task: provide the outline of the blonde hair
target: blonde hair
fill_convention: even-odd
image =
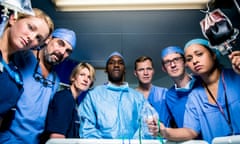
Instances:
[[[48,36],[50,36],[54,29],[54,24],[51,18],[46,13],[41,10],[37,8],[33,8],[33,11],[35,15],[33,16],[28,14],[22,13],[18,13],[17,18],[17,20],[23,19],[25,18],[34,17],[42,19],[46,22],[49,28],[49,32]],[[9,21],[8,23],[5,27],[5,31],[8,27],[10,27]],[[13,13],[14,12],[10,13],[13,14]]]
[[[47,24],[49,28],[49,35],[53,32],[54,28],[54,24],[51,18],[43,11],[37,8],[33,8],[33,13],[34,11],[35,16],[33,16],[26,14],[22,13],[18,13],[18,19],[17,17],[18,21],[20,19],[32,17],[40,18],[44,20],[45,20],[45,21]]]
[[[89,70],[91,83],[90,86],[91,87],[92,87],[95,80],[95,70],[93,66],[88,63],[84,62],[82,62],[75,66],[71,73],[70,78],[70,83],[72,84],[73,81],[76,75],[78,75],[78,74],[82,69],[87,68]]]

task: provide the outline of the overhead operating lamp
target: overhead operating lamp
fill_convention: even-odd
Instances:
[[[2,36],[2,34],[7,23],[9,19],[9,16],[12,12],[17,19],[17,13],[25,13],[30,15],[34,15],[34,13],[32,9],[31,2],[30,0],[0,0],[1,12],[0,11],[1,15],[0,32],[0,36]]]

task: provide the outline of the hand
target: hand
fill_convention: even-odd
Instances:
[[[234,71],[238,74],[240,74],[240,51],[238,50],[236,51],[234,51],[228,56],[232,64],[232,67]]]
[[[146,121],[149,129],[149,132],[152,133],[153,136],[158,136],[159,132],[158,120],[155,116],[152,120],[153,121]]]
[[[165,127],[163,123],[159,123],[159,132],[162,137],[166,138],[167,136],[167,128]]]

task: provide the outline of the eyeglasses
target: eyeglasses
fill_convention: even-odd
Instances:
[[[38,61],[35,67],[33,76],[36,81],[42,83],[44,87],[53,87],[55,83],[56,82],[47,79],[43,77],[43,75],[37,71],[39,65],[39,61]],[[55,77],[54,78],[55,80]]]
[[[181,62],[182,62],[183,57],[177,57],[175,58],[171,59],[173,60],[169,60],[163,61],[163,63],[165,66],[169,66],[172,64],[170,63],[179,64]]]

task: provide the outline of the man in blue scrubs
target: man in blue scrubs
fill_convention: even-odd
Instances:
[[[135,60],[135,67],[134,74],[137,78],[138,80],[138,85],[136,88],[137,91],[141,92],[144,96],[155,109],[158,113],[160,120],[164,125],[169,126],[169,121],[170,117],[169,112],[166,106],[166,96],[167,88],[160,87],[152,84],[152,81],[153,77],[155,70],[154,72],[153,62],[151,58],[147,56],[141,56]]]
[[[135,137],[135,135],[139,136],[138,129],[141,124],[139,120],[141,117],[141,111],[143,106],[145,102],[148,103],[142,94],[135,90],[129,87],[127,82],[124,81],[125,71],[125,62],[123,57],[119,52],[114,52],[107,58],[106,65],[106,72],[108,76],[108,81],[106,84],[97,86],[93,89],[88,92],[86,96],[81,103],[79,107],[80,123],[80,138],[92,138],[115,139],[131,139]]]
[[[76,44],[76,37],[75,33],[71,30],[63,28],[59,28],[52,33],[52,37],[47,40],[41,49],[36,49],[22,52],[15,54],[15,61],[23,77],[23,83],[24,91],[19,100],[16,107],[15,116],[13,120],[9,129],[5,131],[0,132],[0,144],[35,144],[39,143],[39,135],[43,132],[44,128],[45,120],[49,103],[56,91],[58,87],[59,83],[59,79],[57,76],[55,71],[53,71],[53,66],[60,63],[70,55],[74,48]]]
[[[171,123],[172,127],[179,127],[179,128],[183,127],[183,122],[185,109],[185,105],[188,98],[188,95],[191,91],[193,87],[195,80],[195,78],[190,75],[186,72],[185,65],[184,51],[179,47],[177,46],[170,46],[165,48],[164,48],[161,53],[162,67],[163,71],[167,73],[169,77],[173,80],[174,84],[172,87],[170,87],[168,91],[166,96],[166,100],[167,106],[170,111],[170,115],[172,116]]]

